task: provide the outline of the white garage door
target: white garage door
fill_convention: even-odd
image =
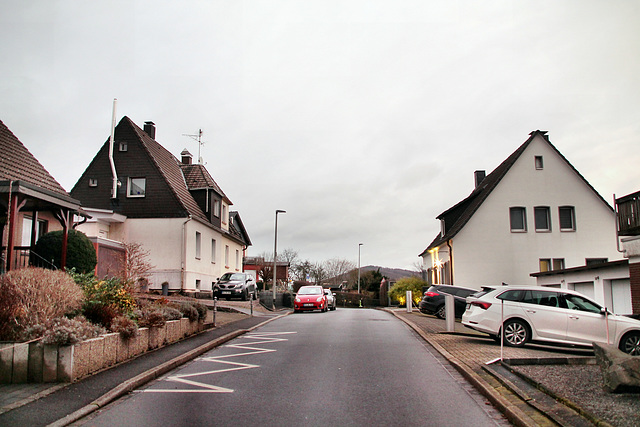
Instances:
[[[611,280],[612,302],[612,311],[617,314],[632,314],[630,280],[628,279]]]

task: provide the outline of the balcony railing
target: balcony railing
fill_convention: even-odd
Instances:
[[[36,253],[31,251],[30,246],[15,246],[13,250],[13,258],[10,266],[7,266],[9,270],[16,270],[30,266],[43,267],[57,269],[57,267],[50,261],[45,260]],[[5,273],[5,262],[7,255],[7,247],[2,247],[0,251],[0,274]]]
[[[617,220],[619,235],[624,236],[633,236],[640,235],[640,191],[620,198],[615,199]]]

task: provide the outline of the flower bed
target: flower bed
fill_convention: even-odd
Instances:
[[[118,333],[111,333],[71,345],[60,345],[44,344],[39,340],[22,343],[0,343],[0,383],[10,383],[71,382],[108,367],[135,357],[147,351],[173,343],[208,328],[209,324],[199,321],[192,321],[186,318],[178,320],[167,321],[165,325],[138,329],[138,334],[126,339]]]

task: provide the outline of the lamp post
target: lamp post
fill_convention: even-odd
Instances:
[[[360,293],[360,278],[361,274],[360,269],[360,261],[361,247],[363,244],[364,243],[359,243],[358,250],[358,296]]]
[[[277,262],[277,234],[278,214],[287,212],[283,210],[275,210],[275,226],[274,249],[273,273],[273,307],[275,310],[276,300],[276,292]]]

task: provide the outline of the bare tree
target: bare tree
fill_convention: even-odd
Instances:
[[[323,281],[324,280],[328,277],[327,274],[324,263],[320,262],[317,262],[312,265],[312,268],[310,274],[312,279],[316,284],[317,285],[321,285]]]
[[[131,286],[133,291],[140,291],[141,285],[144,283],[148,282],[149,273],[154,267],[149,260],[149,252],[140,243],[132,242],[124,242],[123,245],[125,249],[125,262],[122,279]]]
[[[332,285],[336,286],[340,283],[344,281],[348,280],[348,273],[356,267],[354,262],[349,260],[336,258],[332,258],[324,263],[326,274],[332,284]]]

